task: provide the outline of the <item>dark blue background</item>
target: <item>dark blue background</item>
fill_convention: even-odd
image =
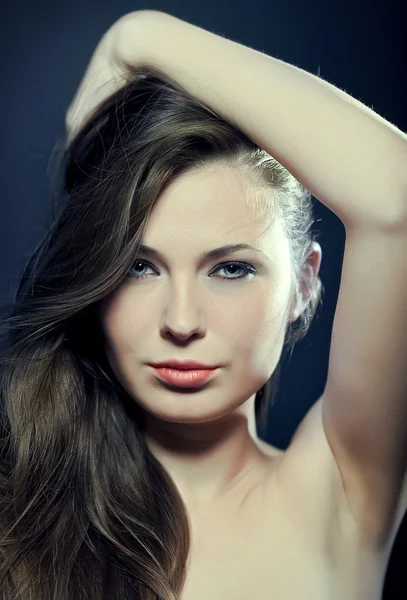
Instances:
[[[65,112],[72,99],[98,41],[115,20],[129,11],[141,9],[162,10],[194,24],[294,64],[322,77],[366,104],[402,130],[407,132],[406,56],[407,39],[402,4],[396,0],[390,2],[334,0],[287,0],[283,2],[208,0],[204,3],[195,0],[136,3],[125,0],[80,0],[64,4],[57,2],[14,2],[2,6],[0,16],[1,93],[0,98],[1,142],[0,259],[0,292],[3,302],[12,296],[21,270],[45,230],[45,221],[50,207],[49,168],[52,149],[64,131]],[[284,368],[276,404],[271,411],[267,440],[280,448],[286,448],[295,430],[309,408],[322,392],[326,380],[330,337],[339,287],[344,245],[344,229],[340,220],[322,204],[316,202],[317,227],[323,254],[320,275],[326,289],[324,301],[306,338],[297,345],[291,360]],[[405,518],[393,550],[386,578],[383,600],[395,600],[406,597],[407,586],[401,568],[401,556],[407,554],[407,524]]]

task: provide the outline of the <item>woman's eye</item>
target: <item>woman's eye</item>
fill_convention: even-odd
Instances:
[[[232,277],[220,277],[223,279],[241,279],[245,278],[250,274],[254,275],[258,273],[253,266],[248,263],[240,262],[230,262],[228,263],[224,263],[219,265],[215,268],[215,272],[222,270],[226,272],[231,269],[232,273]],[[236,273],[236,269],[241,272],[243,271],[243,275],[237,277],[233,277]]]
[[[220,276],[221,279],[229,280],[246,278],[249,274],[256,275],[257,271],[253,266],[248,263],[240,262],[232,262],[224,263],[217,265],[212,273],[216,273],[220,271],[230,272],[231,276]],[[146,261],[138,259],[134,264],[129,273],[129,277],[137,280],[146,278],[148,274],[139,272],[147,268],[155,269],[151,264]],[[238,271],[243,272],[243,275],[235,276]]]
[[[148,264],[150,264],[145,261],[138,259],[134,264],[132,268],[130,269],[129,276],[130,277],[134,279],[141,279],[147,277],[147,275],[145,274],[134,273],[135,269],[141,265],[142,265],[143,270]]]

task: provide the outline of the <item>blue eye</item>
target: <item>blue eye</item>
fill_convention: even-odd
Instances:
[[[221,279],[231,280],[238,279],[242,279],[246,278],[249,274],[256,275],[257,271],[253,266],[248,263],[242,262],[235,262],[228,262],[217,265],[214,272],[216,273],[217,271],[230,268],[237,269],[244,272],[244,274],[238,277],[228,277],[220,276]],[[137,259],[129,273],[128,277],[137,280],[146,278],[149,275],[145,274],[135,274],[135,268],[140,265],[143,269],[147,267],[154,269],[153,265],[147,261]]]

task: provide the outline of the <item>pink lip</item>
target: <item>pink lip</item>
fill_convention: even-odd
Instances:
[[[155,363],[151,363],[151,366],[158,368],[171,368],[181,370],[192,370],[199,369],[197,370],[212,369],[217,368],[218,365],[209,365],[192,360],[179,361],[175,359],[173,359],[163,362]]]
[[[175,386],[185,388],[198,387],[213,377],[217,371],[217,368],[209,369],[176,369],[165,367],[157,368],[153,367],[156,375],[160,380]]]

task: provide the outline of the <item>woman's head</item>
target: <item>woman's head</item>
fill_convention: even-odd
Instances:
[[[127,278],[104,304],[101,320],[106,337],[109,360],[116,375],[127,392],[148,412],[164,421],[187,423],[201,423],[218,419],[239,407],[267,383],[279,362],[287,327],[303,311],[304,301],[295,291],[295,275],[289,242],[278,206],[278,190],[267,189],[260,175],[251,173],[242,156],[234,166],[221,157],[205,166],[185,171],[169,182],[155,202],[143,234],[142,245],[159,252],[139,251]],[[155,378],[151,364],[171,359],[192,360],[220,367],[215,377],[191,399],[191,394],[175,394]],[[214,256],[207,253],[216,248],[244,244],[249,248]],[[321,255],[314,249],[314,266]]]
[[[228,123],[156,72],[132,73],[128,84],[100,106],[63,154],[52,223],[23,272],[11,314],[6,324],[8,357],[3,357],[0,389],[5,408],[1,416],[0,523],[0,550],[5,559],[0,569],[0,587],[7,600],[26,579],[35,598],[69,597],[95,599],[135,597],[175,599],[182,586],[189,546],[188,524],[183,503],[168,474],[149,452],[142,434],[145,409],[175,420],[180,418],[179,407],[165,406],[144,363],[183,357],[225,365],[213,386],[210,407],[183,408],[181,417],[190,420],[218,416],[257,392],[256,414],[263,414],[272,388],[275,392],[281,352],[306,334],[319,301],[322,287],[318,276],[320,249],[311,236],[312,212],[310,195],[279,162],[257,147],[237,126]],[[203,252],[230,243],[247,243],[262,251],[242,250],[215,260],[203,260]],[[251,264],[257,272],[237,281],[228,280],[242,275],[236,264],[214,272],[217,264],[238,261]],[[158,249],[163,261],[140,253],[140,244]],[[140,272],[148,277],[138,280],[128,276]],[[141,258],[155,265],[147,269]]]

